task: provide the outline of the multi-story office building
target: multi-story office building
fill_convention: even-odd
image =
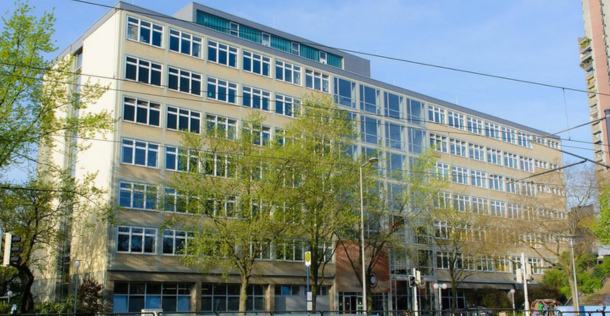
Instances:
[[[594,155],[595,161],[606,165],[610,164],[610,150],[608,150],[609,138],[609,127],[606,120],[598,120],[610,116],[610,78],[609,73],[610,69],[608,59],[608,52],[610,45],[607,38],[610,31],[609,24],[607,19],[608,13],[608,7],[606,1],[602,0],[582,0],[583,17],[584,21],[585,36],[579,39],[581,64],[580,64],[586,74],[587,88],[589,92],[588,99],[590,118],[593,123],[591,128],[595,154]],[[601,172],[606,169],[597,165],[597,170]]]
[[[166,213],[176,211],[162,207],[161,199],[177,198],[178,192],[159,183],[177,171],[176,158],[180,140],[179,129],[203,134],[207,126],[223,126],[228,130],[240,131],[241,119],[254,111],[260,111],[266,117],[261,137],[274,138],[276,130],[299,115],[299,98],[308,92],[328,93],[360,123],[361,136],[357,151],[361,153],[384,146],[384,172],[408,169],[409,157],[416,157],[433,144],[439,152],[438,170],[444,170],[461,189],[459,194],[446,195],[466,210],[472,208],[501,218],[522,217],[517,205],[512,202],[519,192],[512,182],[561,165],[560,143],[558,138],[538,130],[373,79],[368,60],[262,25],[194,3],[170,17],[125,3],[118,3],[61,55],[76,55],[76,68],[83,80],[99,81],[111,87],[91,109],[112,111],[117,122],[113,131],[105,136],[106,141],[94,141],[91,149],[65,164],[73,164],[77,176],[86,171],[99,171],[96,182],[108,191],[107,199],[119,208],[116,214],[121,225],[100,227],[89,233],[96,238],[72,238],[69,256],[62,257],[55,275],[68,275],[64,269],[75,270],[69,258],[82,260],[79,272],[98,278],[104,285],[114,312],[137,311],[143,308],[161,308],[167,311],[236,310],[239,290],[237,275],[222,279],[218,273],[202,274],[181,264],[176,253],[189,237],[186,232],[160,227]],[[297,246],[280,259],[274,254],[260,261],[265,267],[249,288],[248,308],[254,310],[305,310],[303,247]],[[423,300],[430,309],[435,301],[430,282],[448,282],[441,254],[428,245],[423,245],[422,258],[392,257],[387,268],[392,279],[390,290],[374,294],[376,308],[409,309],[406,272],[415,267],[424,272]],[[464,289],[488,286],[509,290],[515,285],[513,259],[524,250],[516,250],[501,258],[491,258],[473,268],[477,272],[462,285]],[[340,287],[335,263],[326,272],[326,282],[318,299],[318,310],[354,310],[361,292]],[[532,181],[521,185],[530,194],[555,194],[562,200],[561,192],[542,189]],[[531,251],[529,257],[536,274],[542,274],[543,258]],[[68,278],[46,287],[67,287]],[[413,236],[405,233],[405,243],[412,243]],[[385,175],[386,183],[394,181]]]

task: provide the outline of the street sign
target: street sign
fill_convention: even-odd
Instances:
[[[305,263],[308,268],[311,264],[311,253],[312,252],[309,251],[305,252]]]

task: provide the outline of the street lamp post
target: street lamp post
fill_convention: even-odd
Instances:
[[[74,315],[76,315],[77,311],[78,293],[79,274],[80,259],[76,259],[75,262],[76,270],[75,281],[76,279],[75,286],[75,294],[74,311]]]
[[[512,306],[513,312],[513,316],[516,316],[516,312],[515,299],[514,295],[515,293],[515,289],[510,289],[510,291],[509,291],[511,295]]]
[[[445,283],[436,283],[433,285],[434,289],[438,289],[438,297],[439,311],[439,315],[442,315],[442,291],[443,289],[447,289],[447,284]]]
[[[376,163],[379,159],[375,157],[370,157],[368,161],[361,165],[359,169],[360,191],[360,201],[361,221],[360,225],[361,231],[361,251],[362,277],[361,275],[362,283],[362,292],[363,294],[362,299],[363,313],[366,314],[368,310],[367,301],[367,297],[366,284],[369,280],[366,280],[365,253],[364,228],[364,208],[363,185],[363,168],[368,165]]]
[[[578,291],[577,278],[575,261],[574,248],[574,235],[569,235],[569,243],[571,250],[572,274],[573,273],[574,292],[573,297],[574,311],[577,312],[579,311],[579,298]]]

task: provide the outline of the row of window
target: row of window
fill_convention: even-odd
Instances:
[[[439,269],[449,269],[454,261],[456,265],[454,268],[473,271],[502,272],[508,272],[513,273],[520,265],[520,257],[516,256],[501,256],[493,258],[487,257],[467,258],[460,254],[456,256],[452,253],[437,251],[436,254],[436,267]],[[531,265],[533,274],[543,274],[544,262],[541,258],[531,257],[533,258],[528,258],[528,264]]]

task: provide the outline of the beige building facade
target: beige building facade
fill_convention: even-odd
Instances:
[[[117,312],[136,312],[142,309],[160,308],[166,311],[219,311],[236,309],[239,295],[238,277],[232,274],[226,279],[214,271],[204,274],[180,264],[178,252],[188,245],[189,233],[160,227],[167,214],[179,212],[173,202],[181,198],[179,190],[162,185],[163,181],[179,170],[180,130],[202,133],[214,125],[239,132],[242,118],[256,110],[264,114],[266,124],[259,132],[262,139],[273,139],[282,127],[299,115],[299,98],[309,92],[328,93],[359,122],[361,137],[355,155],[383,147],[384,186],[399,188],[400,184],[389,177],[393,170],[408,170],[410,161],[433,145],[439,150],[437,170],[446,173],[461,190],[447,195],[456,208],[473,209],[502,219],[523,218],[525,211],[515,202],[520,194],[553,196],[560,201],[566,200],[560,189],[552,189],[532,180],[518,181],[562,165],[559,138],[538,130],[373,79],[370,74],[370,61],[290,34],[194,3],[169,16],[121,2],[103,16],[80,38],[61,54],[76,56],[75,71],[80,72],[81,81],[98,81],[110,88],[90,111],[112,111],[117,122],[113,131],[92,142],[92,148],[65,164],[74,164],[77,178],[88,171],[98,171],[96,183],[107,191],[107,200],[117,207],[118,225],[102,225],[86,232],[75,226],[68,254],[60,258],[54,284],[49,283],[39,289],[55,287],[60,298],[72,285],[66,276],[75,274],[75,259],[81,260],[80,273],[97,278],[106,288],[108,309]],[[274,254],[260,260],[262,274],[254,278],[249,289],[248,310],[305,310],[305,286],[304,245],[293,245],[280,259]],[[429,245],[422,245],[421,258],[410,258],[406,254],[389,258],[391,284],[389,292],[374,293],[374,309],[410,309],[410,292],[405,284],[411,267],[423,271],[422,299],[430,310],[435,304],[433,282],[448,282],[441,254]],[[477,272],[463,284],[464,290],[488,286],[507,290],[515,287],[515,258],[525,251],[537,277],[552,258],[544,258],[527,246],[498,258],[489,258],[472,269]],[[343,291],[337,287],[335,265],[331,264],[318,300],[318,309],[351,311],[357,308],[361,293]],[[413,233],[406,232],[405,243],[414,243]],[[563,218],[566,214],[558,210],[553,217]]]

